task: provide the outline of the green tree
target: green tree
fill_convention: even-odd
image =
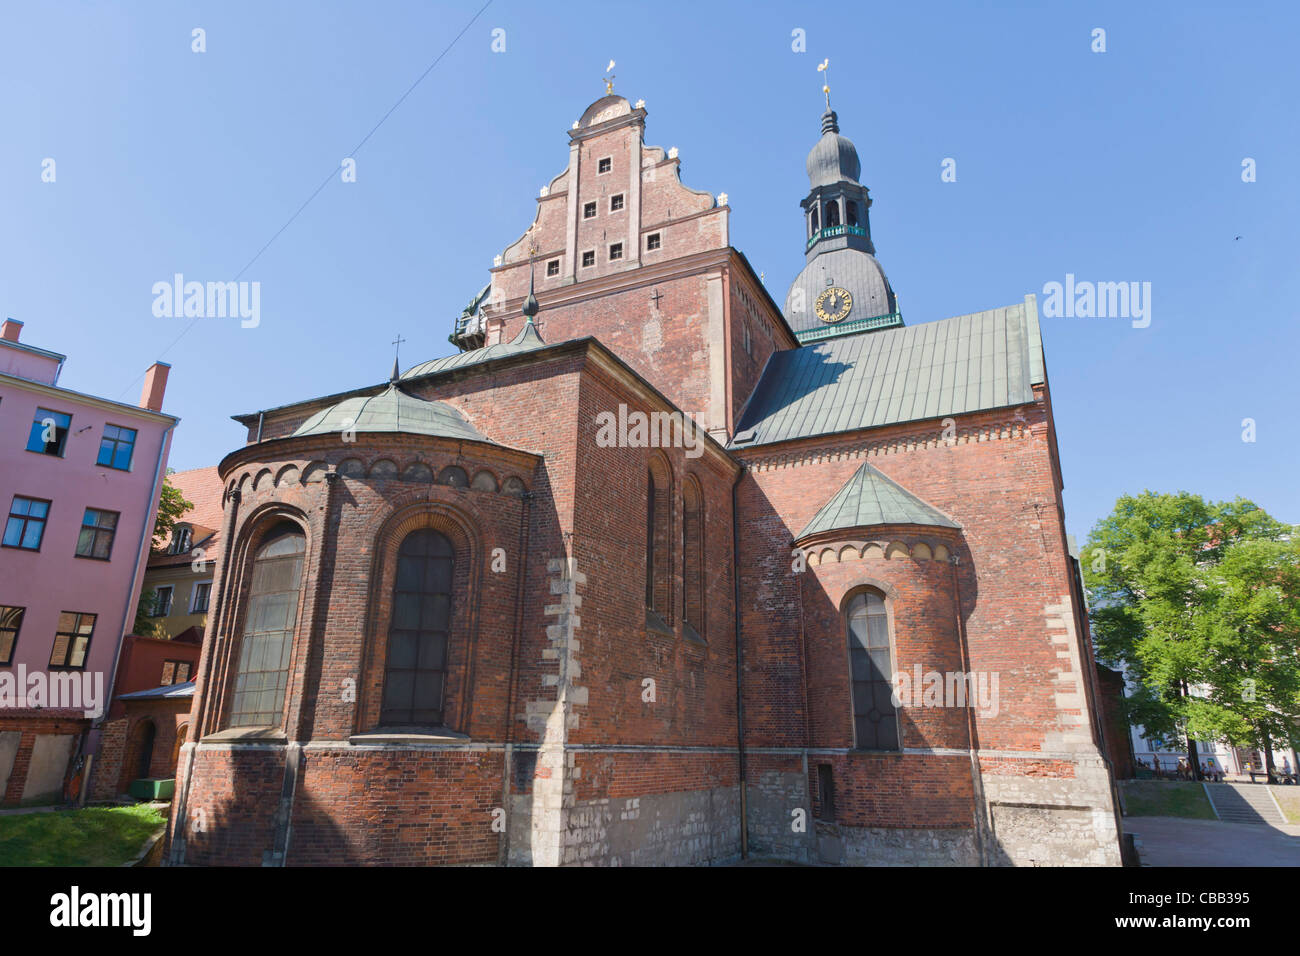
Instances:
[[[158,510],[155,521],[152,540],[152,551],[158,552],[162,551],[171,538],[175,525],[185,513],[194,507],[193,503],[185,499],[182,492],[170,483],[169,478],[174,473],[174,469],[169,468],[161,492]]]
[[[156,554],[161,553],[171,539],[176,525],[183,515],[194,507],[192,502],[185,499],[183,493],[168,480],[175,470],[169,468],[162,488],[151,541],[151,551]],[[162,636],[162,629],[151,616],[157,594],[153,589],[144,588],[137,606],[132,633],[142,636]]]
[[[1274,780],[1273,748],[1278,744],[1294,749],[1300,718],[1300,537],[1287,540],[1241,540],[1230,543],[1218,564],[1200,567],[1202,587],[1210,597],[1206,604],[1211,623],[1204,681],[1210,689],[1207,699],[1191,701],[1188,716],[1188,729],[1200,738],[1221,737],[1238,746],[1256,744],[1264,755],[1267,779]]]
[[[1092,627],[1099,656],[1108,663],[1124,665],[1138,689],[1127,705],[1131,721],[1141,723],[1150,735],[1186,737],[1189,764],[1196,779],[1201,775],[1195,737],[1257,735],[1263,730],[1276,734],[1289,717],[1264,718],[1258,701],[1239,700],[1241,685],[1227,678],[1249,671],[1260,686],[1270,646],[1254,623],[1263,617],[1244,617],[1233,609],[1244,595],[1262,588],[1274,594],[1279,586],[1276,561],[1269,565],[1247,545],[1279,547],[1291,530],[1245,499],[1212,503],[1190,493],[1159,494],[1148,491],[1119,499],[1112,513],[1092,529],[1081,562],[1090,599]],[[1270,701],[1284,695],[1288,678],[1269,676]],[[1211,686],[1211,698],[1192,694],[1199,685]]]

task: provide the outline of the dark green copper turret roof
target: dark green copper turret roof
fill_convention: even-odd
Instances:
[[[910,493],[869,464],[864,463],[827,504],[818,512],[795,540],[800,540],[823,532],[888,525],[921,525],[956,529],[961,527],[933,507]]]
[[[362,433],[389,432],[488,442],[486,438],[473,427],[453,406],[441,401],[427,401],[407,394],[395,383],[376,395],[348,398],[310,417],[294,432],[293,437],[351,431]]]
[[[545,347],[546,343],[542,340],[529,316],[523,327],[513,340],[475,349],[422,363],[408,370],[401,376],[402,381],[475,364],[504,356],[528,352]]]

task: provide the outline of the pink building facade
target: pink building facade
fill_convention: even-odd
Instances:
[[[0,503],[4,537],[0,541],[0,806],[49,802],[82,787],[100,746],[99,727],[106,714],[123,637],[133,626],[173,429],[179,420],[160,411],[169,367],[159,362],[149,369],[138,407],[75,392],[57,386],[65,356],[20,342],[21,323],[6,319],[0,336]]]

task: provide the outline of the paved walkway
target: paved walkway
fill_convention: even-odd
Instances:
[[[1135,834],[1140,844],[1142,866],[1167,867],[1192,866],[1220,867],[1237,866],[1300,866],[1300,824],[1263,825],[1168,817],[1123,817],[1124,831]]]

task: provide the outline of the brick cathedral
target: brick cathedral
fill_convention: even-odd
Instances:
[[[682,185],[676,152],[645,145],[645,109],[609,92],[568,131],[568,166],[541,191],[531,227],[498,256],[489,281],[453,325],[458,354],[419,364],[377,385],[240,416],[249,440],[222,460],[223,514],[213,605],[198,672],[192,732],[180,759],[167,851],[171,864],[357,864],[652,865],[726,863],[748,856],[834,864],[1118,865],[1120,847],[1080,580],[1064,528],[1057,442],[1035,301],[908,326],[875,252],[858,153],[828,106],[806,165],[811,188],[801,202],[806,263],[779,307],[730,238],[727,200]]]

